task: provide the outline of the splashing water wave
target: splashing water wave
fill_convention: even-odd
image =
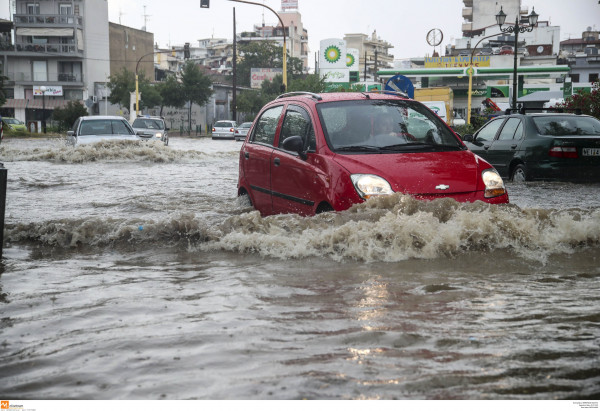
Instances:
[[[544,262],[552,254],[569,254],[582,249],[600,248],[600,210],[571,209],[567,210],[523,209],[513,205],[463,204],[450,199],[441,199],[428,202],[419,201],[409,196],[397,194],[373,199],[342,212],[321,214],[314,217],[302,217],[295,215],[277,215],[264,218],[256,211],[249,211],[248,205],[240,202],[230,215],[216,217],[211,220],[193,213],[174,213],[163,219],[146,221],[119,219],[67,219],[9,226],[5,238],[10,242],[23,242],[63,248],[87,246],[119,247],[124,246],[182,246],[206,251],[221,250],[243,253],[254,253],[280,259],[318,257],[339,260],[377,261],[390,262],[412,259],[429,259],[455,257],[468,252],[492,252],[496,250],[508,251],[526,259]]]

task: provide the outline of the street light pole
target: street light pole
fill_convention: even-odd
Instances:
[[[45,86],[41,86],[40,89],[40,90],[42,93],[42,101],[43,105],[42,112],[42,129],[44,134],[46,134],[46,130],[45,111],[45,93],[47,88]]]
[[[287,90],[287,50],[286,41],[285,26],[281,18],[278,13],[268,6],[263,4],[249,1],[241,0],[227,0],[230,1],[237,2],[265,7],[275,14],[280,22],[283,30],[283,62],[282,60],[283,66],[283,86],[285,90],[282,91]]]
[[[471,124],[471,117],[472,95],[472,79],[475,72],[473,65],[473,57],[478,45],[484,40],[492,37],[497,36],[502,33],[497,33],[492,35],[481,38],[475,45],[472,49],[471,54],[470,52],[469,68],[467,69],[467,73],[469,77],[468,99],[467,118],[467,124]]]
[[[517,85],[517,60],[518,38],[519,33],[531,32],[536,25],[539,17],[532,7],[532,12],[528,17],[529,26],[519,25],[519,16],[518,12],[517,15],[514,26],[509,26],[503,29],[502,26],[507,18],[501,6],[500,12],[495,16],[500,29],[504,33],[515,33],[514,51],[513,88],[512,109],[517,109],[517,96],[518,92]]]
[[[169,52],[161,51],[159,51],[155,52],[147,53],[139,58],[136,64],[135,73],[135,85],[136,107],[136,118],[139,114],[139,94],[138,75],[138,71],[139,65],[142,59],[146,57],[151,55],[164,53],[168,53]]]

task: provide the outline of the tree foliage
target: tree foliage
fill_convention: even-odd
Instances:
[[[265,104],[275,99],[282,92],[280,92],[283,79],[281,75],[277,75],[272,81],[264,81],[261,86],[261,90],[244,90],[237,98],[237,109],[241,112],[246,113],[249,121],[256,115]],[[288,82],[287,92],[300,91],[304,91],[316,93],[325,92],[326,84],[323,78],[315,74],[309,75],[297,76]]]
[[[79,100],[73,100],[68,102],[66,106],[62,108],[58,107],[54,109],[53,114],[53,118],[60,123],[60,129],[70,129],[75,122],[79,117],[88,115],[88,112],[86,108]]]
[[[6,100],[6,96],[4,90],[4,81],[9,79],[7,77],[0,75],[0,106],[2,106],[5,104]]]
[[[183,68],[181,74],[181,79],[182,93],[185,101],[194,103],[200,106],[202,106],[206,104],[213,93],[212,86],[212,82],[209,77],[204,74],[194,62],[188,61]]]
[[[279,46],[273,41],[260,41],[258,42],[241,43],[238,47],[238,60],[236,66],[236,76],[237,84],[241,86],[250,87],[251,77],[251,68],[283,68],[283,47]],[[288,80],[302,75],[303,71],[302,59],[291,57],[288,52],[286,56],[286,61]]]
[[[571,110],[581,110],[582,114],[590,115],[600,119],[600,83],[598,81],[594,83],[591,91],[581,90],[566,99],[564,103],[555,105],[558,108],[565,108]]]
[[[121,107],[129,108],[130,100],[130,93],[135,92],[135,73],[130,71],[123,67],[121,71],[109,77],[109,81],[106,86],[112,91],[108,99],[112,104],[116,104]],[[154,107],[162,104],[162,97],[157,89],[150,82],[145,76],[145,73],[142,72],[138,74],[138,89],[141,95],[140,103],[140,107]]]

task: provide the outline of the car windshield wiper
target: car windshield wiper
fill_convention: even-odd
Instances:
[[[366,145],[355,145],[353,146],[346,146],[338,147],[334,150],[339,151],[361,151],[378,152],[382,149],[381,148],[376,146]]]
[[[421,142],[407,142],[409,143],[398,144],[385,146],[380,148],[382,150],[391,151],[395,151],[405,149],[413,149],[418,147],[427,148],[432,148],[436,150],[446,150],[450,149],[455,150],[460,150],[465,149],[461,146],[457,145],[444,144],[440,144]]]

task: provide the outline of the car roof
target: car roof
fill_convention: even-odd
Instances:
[[[339,101],[366,100],[375,100],[379,99],[384,100],[405,100],[409,98],[404,95],[386,94],[375,92],[341,92],[321,93],[299,92],[292,92],[284,94],[277,97],[276,101],[283,101],[303,99],[315,101],[320,103],[324,102]]]
[[[110,120],[108,119],[117,120],[127,120],[123,117],[119,116],[83,116],[79,118],[82,120]]]

